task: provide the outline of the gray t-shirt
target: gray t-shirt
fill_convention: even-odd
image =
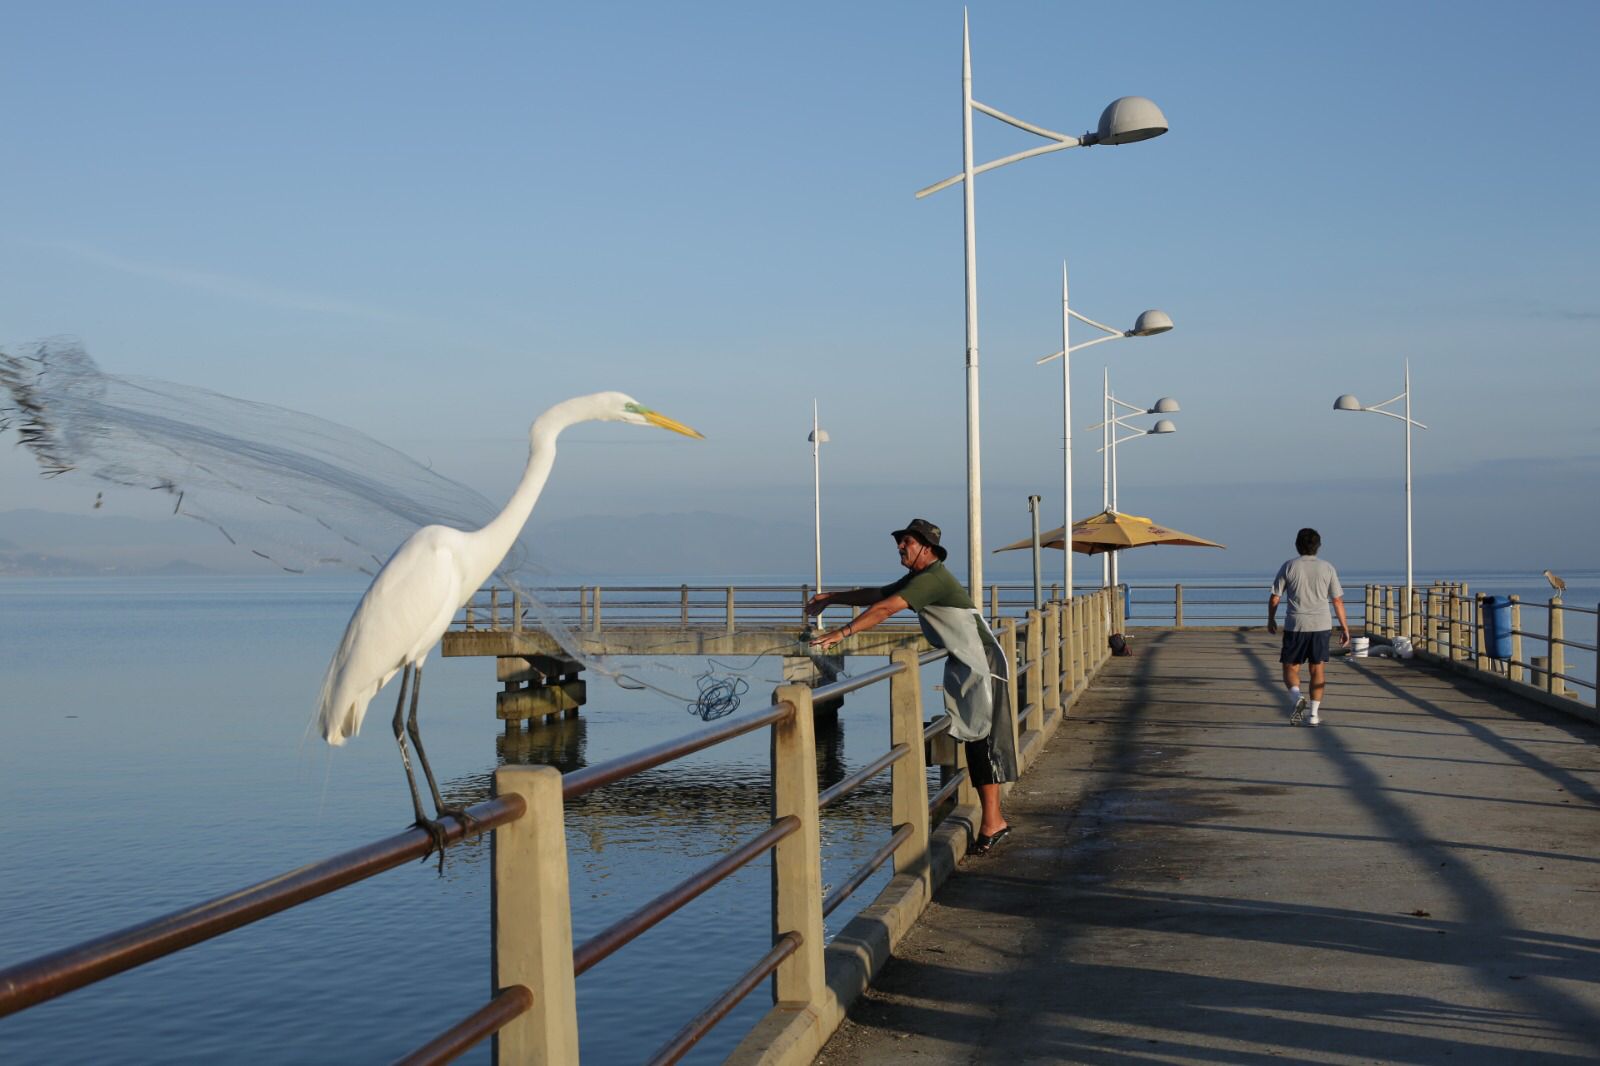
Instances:
[[[1343,598],[1344,593],[1333,564],[1310,555],[1302,555],[1283,563],[1272,584],[1270,592],[1286,601],[1285,630],[1299,632],[1331,631],[1333,623],[1329,600]]]

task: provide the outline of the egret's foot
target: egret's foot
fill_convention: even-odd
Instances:
[[[441,822],[419,816],[413,824],[415,828],[420,828],[427,832],[430,838],[430,846],[420,861],[425,862],[437,851],[439,874],[442,875],[446,846],[446,831]]]

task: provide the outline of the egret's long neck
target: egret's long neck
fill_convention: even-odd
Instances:
[[[550,418],[557,410],[553,409],[534,423],[530,435],[530,453],[526,468],[517,486],[501,513],[474,535],[483,549],[476,557],[489,561],[483,572],[468,575],[471,588],[478,588],[511,549],[525,524],[547,481],[555,458],[557,436],[567,423],[564,419]]]

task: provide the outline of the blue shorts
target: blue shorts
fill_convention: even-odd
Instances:
[[[1325,663],[1329,661],[1331,630],[1313,631],[1298,631],[1284,630],[1280,655],[1280,662],[1284,664],[1298,664],[1303,662],[1318,663]]]

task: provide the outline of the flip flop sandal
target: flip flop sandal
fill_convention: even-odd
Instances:
[[[1012,830],[1010,826],[1006,826],[993,835],[979,834],[972,850],[973,854],[980,856],[986,855],[997,845],[1009,836]]]

